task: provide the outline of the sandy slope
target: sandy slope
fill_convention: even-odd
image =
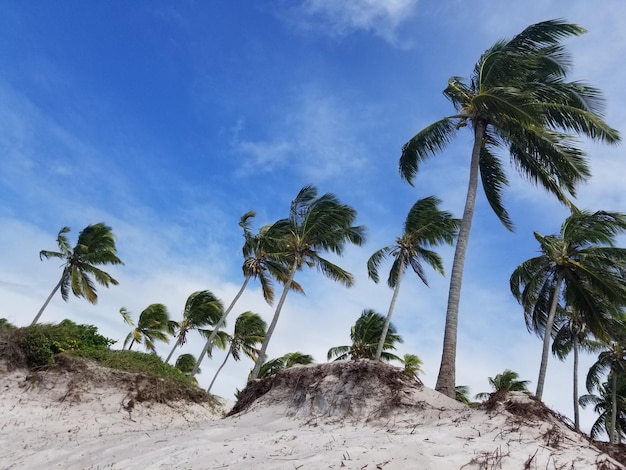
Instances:
[[[2,399],[0,403],[0,468],[29,469],[326,469],[597,469],[605,470],[626,468],[588,444],[584,437],[572,431],[539,404],[522,395],[512,395],[490,412],[468,408],[429,389],[384,365],[365,361],[298,368],[279,374],[271,381],[247,388],[238,414],[222,419],[219,411],[200,404],[146,405],[137,402],[129,413],[126,408],[133,393],[107,382],[104,371],[85,383],[71,374],[45,374],[37,384],[25,380],[26,373],[1,371]]]

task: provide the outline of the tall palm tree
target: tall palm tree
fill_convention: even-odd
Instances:
[[[473,134],[468,190],[451,273],[442,358],[436,389],[451,397],[455,396],[455,372],[458,314],[463,270],[475,205],[479,176],[488,202],[506,228],[512,230],[513,224],[502,203],[502,191],[509,184],[501,161],[508,156],[518,171],[533,183],[541,185],[565,204],[569,204],[567,193],[574,195],[576,185],[590,175],[584,152],[574,137],[579,134],[598,140],[611,143],[619,141],[619,134],[602,120],[602,99],[599,91],[583,83],[565,81],[571,61],[560,42],[566,38],[582,34],[585,29],[559,20],[551,20],[532,25],[508,41],[499,41],[484,52],[476,64],[470,78],[452,77],[443,93],[454,104],[455,112],[423,129],[404,145],[399,163],[401,176],[411,184],[421,164],[430,157],[444,150],[461,128],[468,128]]]
[[[351,345],[337,346],[329,349],[326,359],[331,360],[334,356],[335,360],[358,359],[374,359],[382,332],[386,321],[383,315],[371,309],[364,309],[359,317],[351,328],[350,335]],[[385,361],[401,361],[401,358],[389,352],[395,350],[398,343],[403,343],[403,338],[398,334],[394,325],[390,323],[387,329],[381,359]]]
[[[289,264],[289,274],[271,322],[260,350],[259,355],[251,375],[251,379],[256,379],[265,360],[267,347],[274,331],[287,295],[292,285],[296,272],[304,267],[317,267],[324,275],[347,286],[351,286],[354,282],[351,274],[338,266],[323,258],[321,253],[328,251],[341,255],[347,242],[360,246],[364,240],[364,227],[352,225],[356,217],[356,211],[348,205],[342,204],[331,192],[318,197],[318,190],[312,186],[304,186],[292,202],[289,217],[278,221],[268,228],[266,235],[275,246],[272,252],[280,255]]]
[[[241,357],[241,352],[254,361],[258,358],[258,350],[256,346],[263,342],[267,326],[266,322],[258,314],[248,311],[239,315],[236,320],[233,334],[230,338],[230,346],[224,360],[216,372],[206,392],[210,392],[217,377],[225,365],[231,355],[235,361],[239,361]]]
[[[406,270],[410,266],[424,284],[428,284],[422,263],[422,259],[439,273],[444,275],[443,263],[440,256],[429,248],[445,243],[452,244],[458,232],[460,220],[454,218],[449,212],[439,210],[440,200],[433,196],[418,200],[411,208],[404,224],[403,234],[397,238],[394,245],[384,247],[375,252],[369,259],[367,263],[369,277],[377,283],[379,279],[378,270],[381,262],[388,256],[392,256],[394,260],[387,282],[390,288],[394,289],[386,320],[379,341],[375,358],[380,360],[384,345],[387,329],[390,323],[402,279]]]
[[[618,400],[618,385],[619,378],[626,376],[626,346],[620,341],[612,340],[606,346],[606,350],[600,353],[597,360],[591,367],[588,373],[586,382],[587,390],[591,393],[594,388],[600,388],[601,381],[601,377],[608,376],[611,401],[610,422],[608,432],[610,442],[614,444],[618,442],[620,433],[617,426],[619,405]]]
[[[590,432],[591,439],[599,439],[603,433],[619,442],[626,436],[626,376],[622,374],[618,374],[616,379],[615,408],[616,412],[614,412],[613,401],[613,387],[610,385],[613,381],[613,376],[609,374],[608,380],[600,384],[596,385],[597,394],[590,393],[580,396],[579,403],[583,408],[592,405],[598,417],[592,426]],[[614,432],[611,430],[613,425]]]
[[[515,391],[528,392],[527,385],[531,382],[527,380],[519,380],[519,374],[506,368],[505,371],[493,377],[489,377],[488,380],[493,389],[493,393],[500,391]],[[489,397],[492,394],[485,392],[476,395],[475,399],[483,400]]]
[[[144,344],[147,350],[156,354],[155,341],[162,341],[169,344],[169,337],[175,335],[176,331],[179,326],[177,322],[170,320],[169,313],[166,307],[162,304],[151,304],[142,311],[136,325],[131,321],[130,314],[126,308],[122,307],[120,312],[128,324],[135,327],[127,336],[123,344],[124,349],[128,343],[128,351],[132,348],[135,343]]]
[[[79,234],[76,246],[72,249],[66,234],[70,231],[70,227],[64,227],[58,232],[57,241],[59,251],[40,250],[40,259],[58,258],[65,261],[61,278],[54,288],[33,320],[31,325],[36,324],[55,293],[60,289],[62,297],[66,302],[69,297],[69,288],[76,297],[83,297],[93,304],[97,303],[98,298],[93,279],[98,283],[106,287],[110,285],[118,285],[118,281],[109,274],[96,267],[100,265],[123,265],[122,261],[117,257],[115,239],[111,228],[103,223],[99,223],[85,227]]]
[[[267,361],[261,367],[258,378],[262,379],[270,376],[274,374],[279,370],[289,368],[298,365],[308,365],[314,362],[313,356],[299,352],[291,352],[293,353],[288,353],[278,358]]]
[[[212,331],[203,327],[215,325],[219,320],[223,311],[223,306],[220,300],[209,290],[195,291],[187,298],[183,312],[183,319],[180,323],[176,341],[165,362],[168,363],[177,347],[186,343],[187,335],[191,330],[196,330],[205,337],[209,337]]]
[[[541,255],[527,260],[515,269],[510,279],[511,292],[523,307],[528,328],[533,329],[533,318],[547,313],[543,338],[543,349],[536,394],[541,399],[544,385],[550,348],[550,341],[558,306],[563,293],[567,293],[567,303],[576,307],[582,316],[584,321],[594,333],[602,331],[602,319],[606,317],[606,302],[622,305],[626,302],[626,287],[623,281],[623,274],[626,270],[626,249],[614,247],[616,235],[626,230],[626,214],[601,211],[594,212],[574,210],[561,226],[560,234],[545,236],[535,232],[535,237],[539,243]],[[607,300],[599,303],[598,298]]]
[[[268,250],[266,234],[268,226],[261,228],[257,235],[253,235],[250,229],[250,220],[257,215],[254,211],[249,211],[240,218],[239,224],[243,231],[244,241],[243,250],[244,262],[242,266],[244,277],[244,282],[228,307],[224,312],[207,340],[194,368],[191,372],[191,376],[196,374],[203,359],[212,346],[217,334],[224,325],[227,317],[245,290],[251,279],[259,279],[265,301],[271,305],[274,298],[273,278],[284,283],[288,277],[288,271],[283,261],[273,258]],[[298,283],[293,281],[290,289],[303,293],[302,289]]]
[[[582,315],[574,308],[568,306],[562,314],[557,326],[557,331],[552,344],[552,351],[554,355],[561,360],[565,360],[569,353],[573,351],[573,390],[574,422],[576,430],[580,430],[580,421],[578,389],[578,375],[579,353],[580,349],[586,352],[598,352],[603,344],[594,340],[588,326],[584,323]]]

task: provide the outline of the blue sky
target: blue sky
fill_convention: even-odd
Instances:
[[[38,2],[0,1],[0,216],[3,252],[0,274],[1,315],[20,325],[28,324],[62,273],[56,261],[38,261],[40,249],[54,249],[57,230],[70,225],[72,242],[85,225],[102,221],[112,225],[125,266],[108,269],[121,285],[100,291],[95,307],[80,299],[53,299],[42,321],[72,320],[96,324],[106,336],[122,341],[128,331],[118,312],[123,305],[136,316],[150,303],[166,303],[174,319],[179,318],[187,296],[197,289],[210,289],[228,304],[241,284],[241,234],[237,219],[248,210],[256,210],[255,228],[287,215],[290,201],[304,184],[312,184],[358,209],[358,223],[367,226],[368,241],[362,248],[349,248],[341,259],[331,258],[354,274],[357,282],[351,290],[334,284],[313,270],[296,276],[308,295],[290,295],[268,352],[271,358],[297,349],[323,361],[329,347],[348,343],[349,327],[366,307],[386,314],[392,291],[367,279],[365,261],[375,250],[393,242],[412,203],[431,194],[443,200],[442,207],[460,216],[465,196],[471,136],[463,133],[444,153],[424,164],[412,187],[401,180],[397,171],[401,145],[424,126],[453,111],[441,93],[451,75],[467,76],[483,50],[499,39],[511,37],[531,23],[560,17],[588,28],[589,34],[568,41],[574,64],[571,78],[587,80],[605,92],[608,123],[625,133],[626,123],[622,92],[626,69],[622,64],[626,43],[620,29],[626,6],[617,0],[594,4],[581,0],[568,2],[537,0],[518,2],[399,0],[276,0],[253,2],[216,0],[212,2]],[[556,233],[567,212],[553,199],[509,170],[511,185],[504,200],[516,226],[515,234],[504,230],[480,193],[467,257],[460,313],[457,383],[470,385],[472,394],[488,390],[487,378],[509,367],[535,383],[540,357],[540,340],[526,332],[521,310],[509,292],[508,279],[515,266],[538,252],[532,232]],[[399,353],[412,352],[424,358],[424,383],[434,387],[439,364],[448,280],[428,271],[429,289],[413,275],[403,284],[393,321],[406,340]],[[588,209],[624,210],[623,148],[587,144],[594,178],[579,189],[577,204]],[[570,364],[550,360],[544,400],[563,414],[571,415]],[[235,388],[243,386],[251,361],[227,365],[214,391],[230,399]],[[253,310],[269,320],[274,310],[264,303],[256,284],[247,291],[233,313]],[[213,361],[204,363],[200,383],[207,386],[222,356],[217,352]],[[198,353],[203,341],[193,336],[181,352]],[[451,269],[452,249],[442,248],[447,272]],[[594,414],[585,412],[584,425],[589,428]]]

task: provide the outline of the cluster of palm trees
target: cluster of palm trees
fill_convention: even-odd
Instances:
[[[507,156],[522,176],[545,189],[572,210],[558,235],[535,235],[542,253],[519,266],[510,278],[511,291],[523,307],[527,327],[544,339],[536,396],[542,397],[551,342],[553,352],[562,359],[572,350],[575,358],[574,381],[576,385],[578,350],[603,351],[587,379],[590,394],[580,398],[582,404],[595,403],[591,392],[611,390],[611,410],[605,409],[612,440],[623,434],[620,387],[623,383],[624,307],[626,303],[626,251],[615,247],[615,237],[626,230],[626,216],[616,212],[578,210],[573,203],[577,186],[591,175],[579,136],[607,143],[619,142],[619,133],[603,121],[603,101],[600,91],[580,81],[567,81],[571,62],[562,41],[585,32],[583,28],[557,19],[531,25],[511,39],[498,41],[481,55],[469,78],[451,77],[443,93],[454,105],[454,112],[421,130],[403,146],[399,164],[401,177],[412,185],[424,161],[441,152],[462,129],[469,129],[473,136],[466,202],[461,220],[438,208],[442,201],[433,196],[418,200],[408,212],[402,232],[393,244],[377,250],[366,263],[370,278],[378,283],[381,264],[388,256],[394,260],[386,283],[394,290],[386,318],[364,312],[351,331],[352,345],[331,348],[328,357],[394,359],[391,337],[398,337],[390,319],[408,266],[427,284],[424,262],[443,275],[443,261],[433,249],[439,245],[456,243],[451,273],[441,361],[435,389],[453,398],[460,392],[455,383],[458,318],[462,279],[478,187],[481,182],[487,200],[504,227],[513,231],[513,223],[501,200],[508,182],[503,161]],[[195,292],[188,300],[181,323],[163,321],[164,329],[157,333],[148,318],[166,318],[164,306],[153,304],[142,313],[127,340],[129,348],[141,341],[148,347],[172,334],[176,339],[171,354],[185,343],[189,331],[196,330],[208,339],[190,373],[193,377],[214,345],[230,348],[226,359],[243,353],[255,360],[250,379],[255,379],[280,366],[307,360],[304,354],[267,361],[266,354],[289,291],[304,292],[296,280],[297,273],[306,268],[317,268],[322,274],[349,287],[354,283],[353,275],[322,256],[329,252],[340,256],[348,244],[359,246],[365,242],[365,227],[355,225],[356,211],[329,193],[320,196],[314,186],[304,186],[291,204],[288,216],[253,233],[249,226],[256,213],[248,211],[240,220],[244,238],[243,286],[226,309],[210,291]],[[61,279],[32,323],[36,322],[58,288],[66,301],[69,291],[94,303],[98,299],[91,276],[104,287],[118,282],[95,265],[119,264],[110,227],[98,223],[82,231],[75,249],[70,248],[64,227],[58,235],[59,252],[41,251],[41,257],[57,257],[66,261]],[[250,311],[237,318],[236,325],[254,324],[248,344],[241,330],[228,337],[222,333],[228,317],[251,280],[259,279],[266,302],[274,302],[274,281],[283,286],[273,316],[266,329]],[[419,370],[419,358],[404,357],[414,371]],[[578,399],[575,385],[574,399],[578,426]],[[383,321],[380,329],[374,332],[373,323]]]

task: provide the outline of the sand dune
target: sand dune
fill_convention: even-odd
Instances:
[[[522,394],[512,394],[492,400],[492,410],[469,408],[426,387],[391,366],[370,361],[351,361],[288,369],[267,380],[255,382],[246,388],[230,416],[222,419],[224,409],[206,404],[177,402],[168,404],[142,402],[136,398],[140,390],[127,379],[120,388],[120,375],[91,365],[88,372],[48,372],[34,376],[24,371],[0,371],[2,391],[0,422],[1,468],[24,469],[418,469],[596,469],[609,470],[626,468],[590,444],[584,436],[571,429],[540,403]]]

